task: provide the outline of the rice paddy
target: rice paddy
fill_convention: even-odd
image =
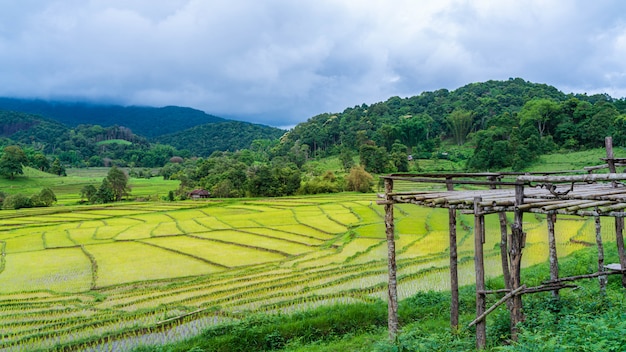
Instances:
[[[339,195],[232,201],[210,201],[163,203],[121,203],[104,207],[68,206],[19,212],[0,211],[0,351],[29,351],[69,347],[88,350],[128,350],[141,344],[155,344],[187,337],[208,326],[238,319],[249,313],[287,313],[327,304],[386,299],[387,254],[383,207],[376,205],[374,195],[343,194]],[[404,299],[419,291],[448,289],[448,210],[398,205],[395,212],[399,294]],[[559,254],[566,255],[595,241],[593,220],[560,217],[556,225]],[[527,250],[524,256],[524,266],[545,262],[548,255],[545,218],[529,215],[524,217],[527,234]],[[457,225],[459,249],[459,280],[465,285],[473,282],[473,233],[471,216],[459,215]],[[500,276],[499,247],[499,224],[497,215],[488,215],[485,254],[489,277]],[[602,232],[606,241],[614,241],[612,224],[607,221]]]

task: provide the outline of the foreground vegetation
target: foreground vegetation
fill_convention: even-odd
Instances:
[[[69,205],[0,213],[0,248],[2,253],[0,271],[1,347],[13,351],[101,345],[105,349],[126,350],[142,344],[157,345],[194,336],[209,328],[208,334],[223,336],[223,331],[248,331],[248,343],[267,344],[265,348],[317,341],[322,336],[340,336],[364,333],[380,336],[384,320],[387,263],[382,207],[375,205],[373,194],[343,193],[339,195],[174,202],[129,202],[92,206]],[[419,292],[448,290],[447,212],[400,204],[397,213],[397,236],[399,294],[401,299],[408,299]],[[593,223],[576,219],[559,219],[559,253],[565,256],[594,242]],[[545,262],[547,254],[544,235],[545,218],[528,216],[524,227],[528,230],[525,266]],[[472,284],[473,266],[471,219],[461,215],[459,238],[460,279],[462,284]],[[497,217],[487,217],[486,261],[491,263],[488,277],[498,277],[499,230]],[[338,312],[353,314],[356,320],[347,325]],[[607,242],[612,240],[611,227],[608,223],[605,228]],[[345,306],[319,311],[313,309],[337,304]],[[310,329],[298,327],[303,316]],[[248,345],[241,350],[256,350],[260,345]],[[224,337],[241,343],[242,336]],[[320,318],[319,327],[313,323],[316,315]],[[279,330],[281,323],[293,327]],[[237,350],[227,344],[224,350]],[[287,336],[281,335],[290,329],[294,330]]]

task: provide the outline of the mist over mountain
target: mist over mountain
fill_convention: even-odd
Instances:
[[[117,125],[129,128],[136,134],[149,138],[170,134],[185,130],[199,125],[232,121],[211,115],[199,110],[187,107],[172,106],[162,107],[153,107],[105,105],[91,103],[36,100],[9,98],[0,98],[0,110],[15,111],[39,115],[59,122],[74,128],[80,124],[99,125],[105,127]]]

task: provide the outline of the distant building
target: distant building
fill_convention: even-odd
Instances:
[[[211,193],[203,189],[197,189],[192,191],[188,194],[189,198],[194,199],[209,198]]]

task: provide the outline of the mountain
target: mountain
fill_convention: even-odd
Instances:
[[[220,123],[207,124],[196,126],[186,130],[167,135],[157,137],[153,140],[162,144],[171,145],[180,150],[188,150],[192,155],[207,156],[216,151],[234,151],[250,147],[254,140],[263,139],[267,139],[274,140],[280,138],[286,131],[277,128],[237,121],[228,121]]]
[[[72,127],[82,124],[99,125],[105,127],[116,125],[129,128],[136,134],[150,138],[178,132],[192,127],[209,123],[218,123],[230,121],[222,118],[207,114],[202,111],[186,107],[170,106],[160,108],[132,106],[127,107],[116,105],[102,105],[94,104],[8,98],[0,98],[0,110],[15,111],[40,115]]]

